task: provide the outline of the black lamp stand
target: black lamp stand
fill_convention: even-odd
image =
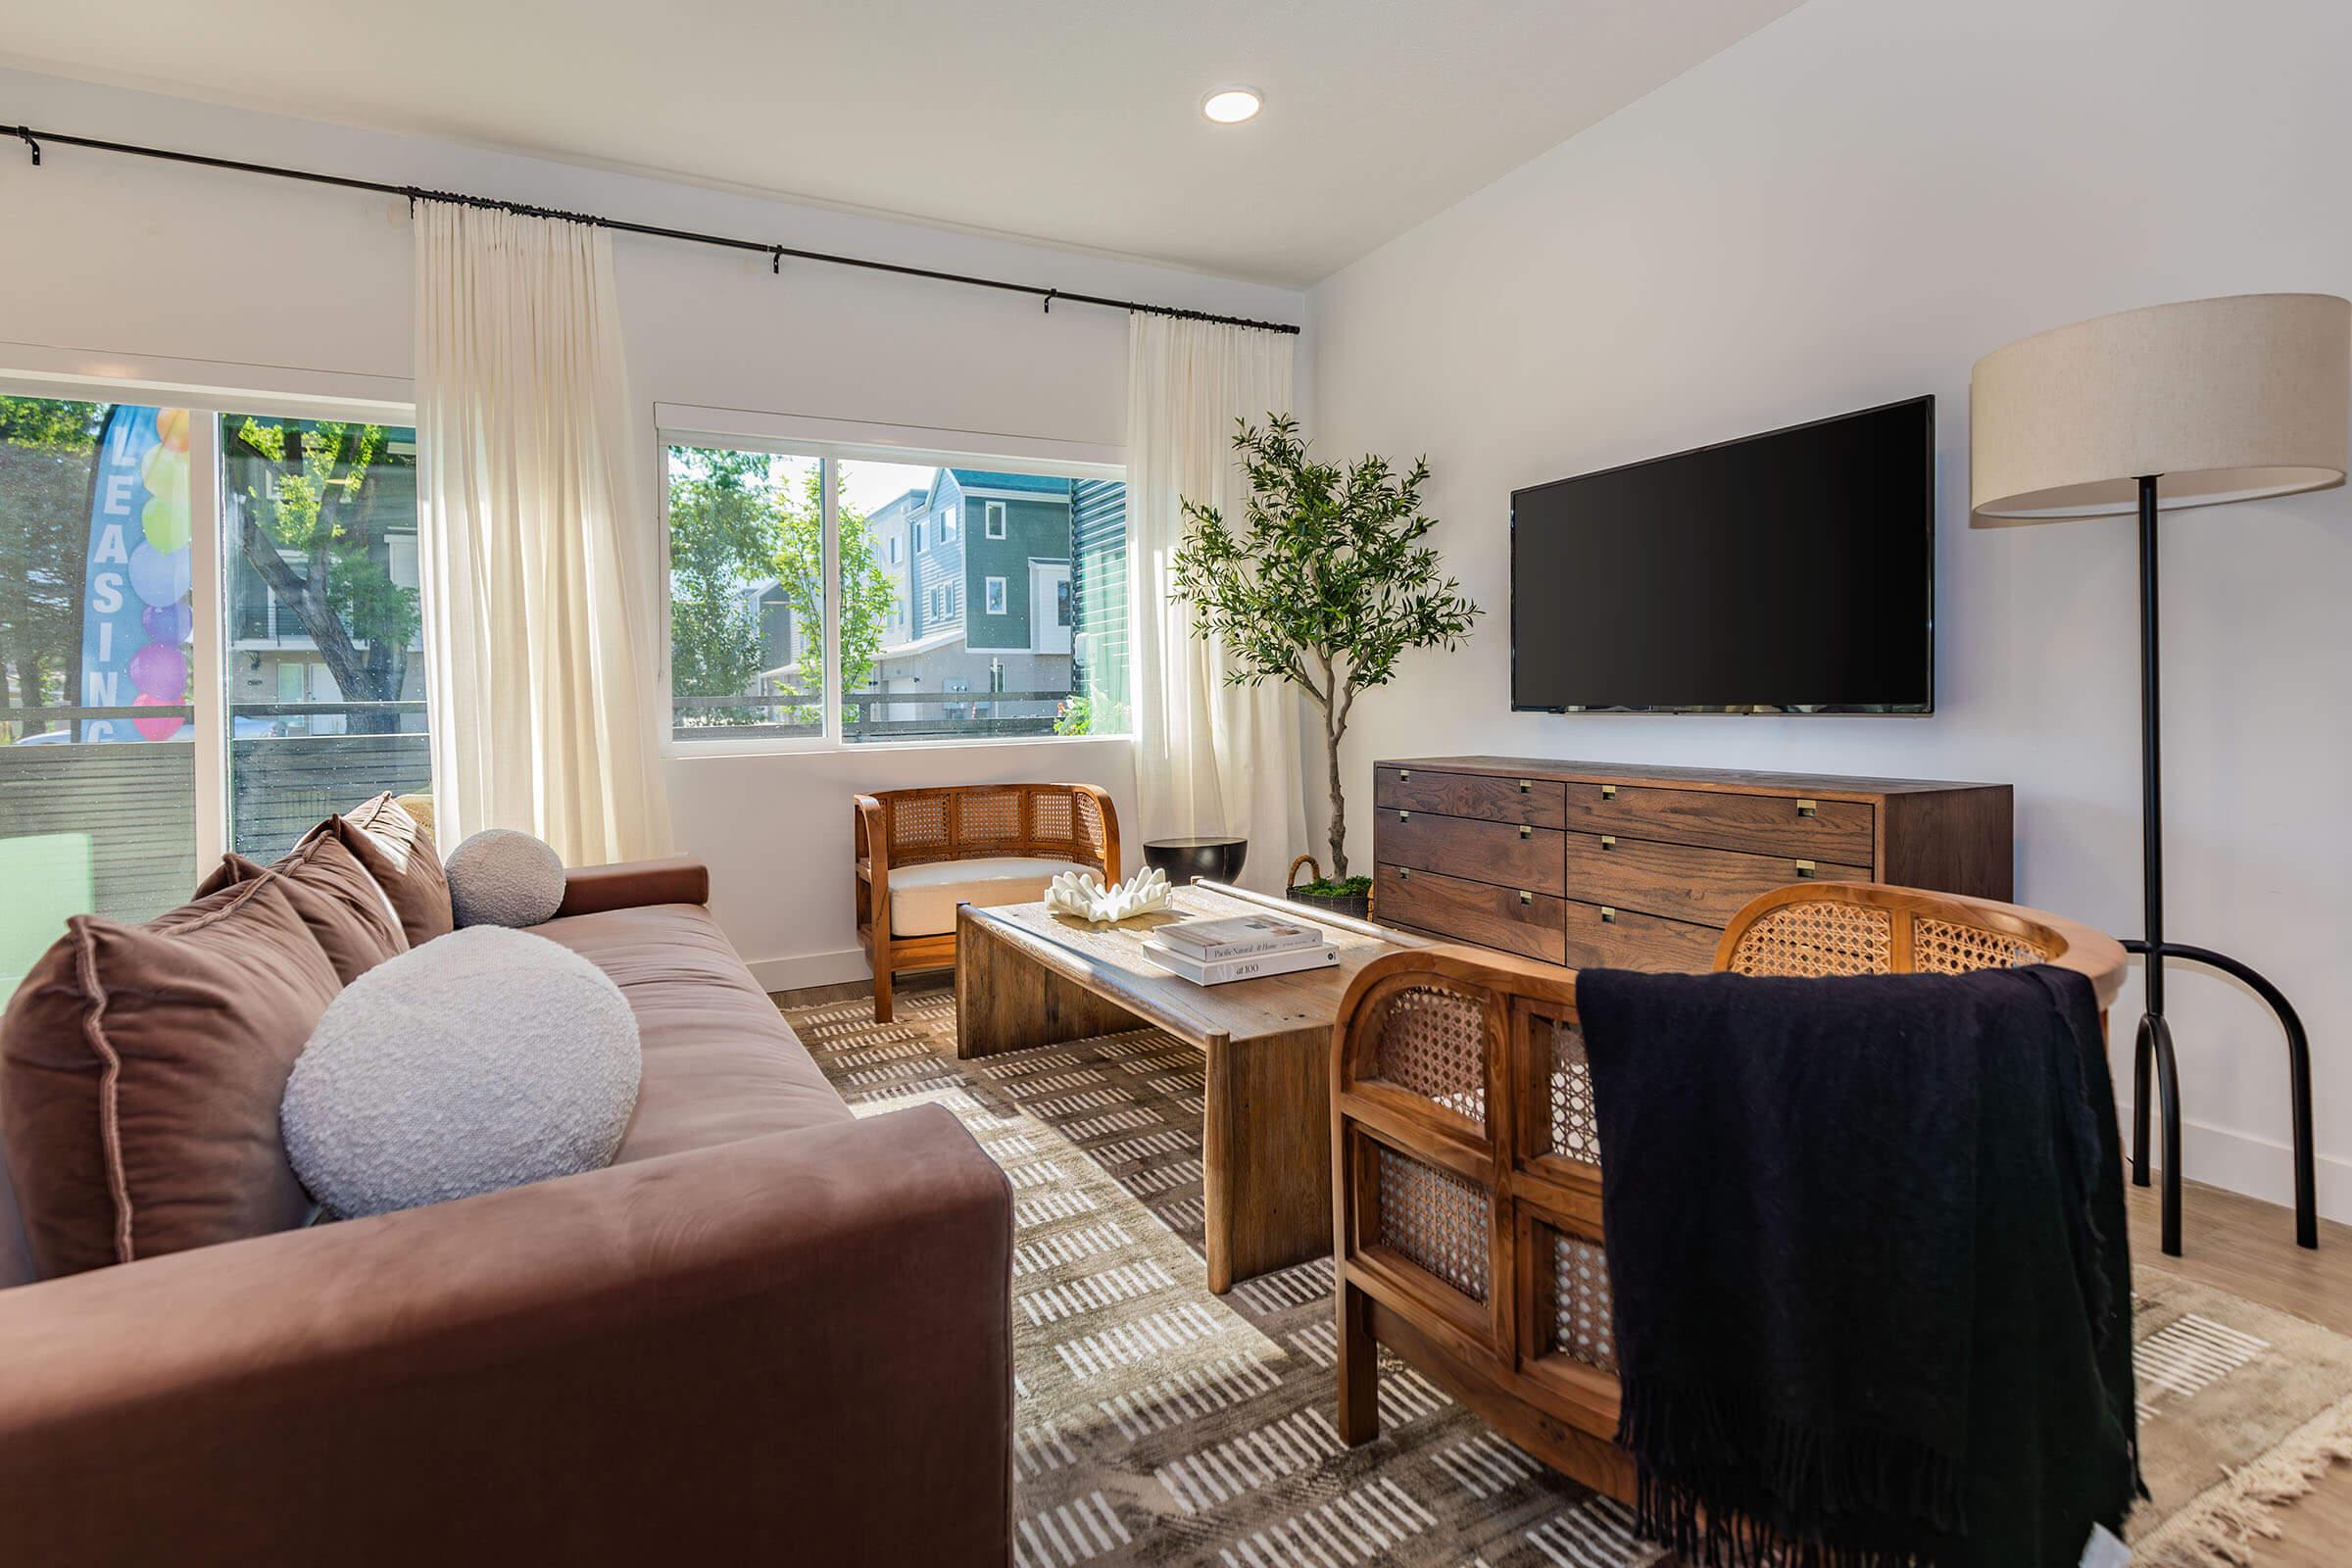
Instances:
[[[2305,1028],[2289,1002],[2273,983],[2241,961],[2211,950],[2166,940],[2163,929],[2158,560],[2158,475],[2145,475],[2137,479],[2142,672],[2142,743],[2144,939],[2123,941],[2125,949],[2145,956],[2145,1004],[2135,1040],[2132,1169],[2134,1185],[2148,1186],[2151,1066],[2160,1100],[2162,1151],[2161,1246],[2166,1255],[2180,1255],[2180,1117],[2175,1050],[2164,1010],[2164,963],[2171,956],[2218,969],[2242,982],[2273,1008],[2284,1032],[2289,1055],[2297,1246],[2318,1248],[2309,1047]]]

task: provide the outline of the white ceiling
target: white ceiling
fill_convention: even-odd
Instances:
[[[1798,0],[570,0],[563,5],[506,0],[214,0],[192,13],[184,0],[86,0],[79,4],[11,5],[4,48],[12,64],[318,119],[404,130],[1166,262],[1218,273],[1297,285],[1315,281],[1790,10]],[[1237,81],[1264,90],[1265,113],[1242,126],[1212,126],[1198,111],[1206,90]]]

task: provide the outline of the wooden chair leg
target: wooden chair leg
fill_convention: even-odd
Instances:
[[[1344,1285],[1335,1297],[1338,1338],[1337,1379],[1339,1435],[1349,1447],[1365,1445],[1379,1437],[1379,1414],[1377,1402],[1377,1348],[1369,1327],[1370,1298],[1352,1285]]]
[[[877,942],[873,951],[875,1023],[886,1024],[893,1021],[894,1004],[891,957],[887,943]]]

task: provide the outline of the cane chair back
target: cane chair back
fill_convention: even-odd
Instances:
[[[1343,1001],[1335,1028],[1334,1127],[1341,1432],[1352,1445],[1377,1434],[1374,1345],[1385,1343],[1544,1461],[1594,1488],[1631,1499],[1631,1462],[1614,1442],[1620,1390],[1601,1207],[1602,1159],[1592,1074],[1576,1007],[1575,972],[1470,948],[1439,947],[1390,955],[1363,969]],[[2084,973],[2104,1009],[2122,980],[2124,954],[2114,940],[2073,922],[2013,906],[1871,884],[1806,883],[1761,895],[1733,919],[1716,956],[1717,969],[1761,975],[1937,974],[2049,961]]]
[[[889,863],[899,866],[948,860],[1002,857],[1043,857],[1068,859],[1105,870],[1110,847],[1103,800],[1098,791],[1065,784],[1006,784],[882,791],[865,798],[878,806]]]

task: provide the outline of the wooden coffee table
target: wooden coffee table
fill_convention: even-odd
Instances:
[[[1330,1102],[1332,1033],[1341,997],[1358,970],[1384,953],[1432,943],[1213,883],[1198,882],[1174,892],[1175,914],[1147,916],[1097,927],[1034,904],[957,909],[957,1055],[966,1059],[1153,1025],[1204,1052],[1203,1168],[1208,1286],[1221,1295],[1237,1280],[1330,1253],[1332,1233]],[[1153,965],[1141,944],[1151,931],[1182,916],[1216,917],[1271,911],[1326,930],[1341,958],[1329,968],[1202,988]]]

